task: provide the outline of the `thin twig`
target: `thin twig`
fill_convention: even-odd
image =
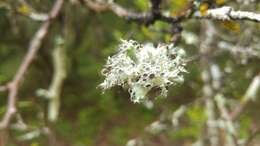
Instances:
[[[255,99],[260,88],[260,74],[258,74],[252,81],[249,86],[241,102],[234,110],[230,115],[231,119],[234,120],[238,118],[238,117],[250,101],[254,100]]]
[[[24,16],[28,17],[33,20],[36,21],[47,21],[48,18],[49,20],[49,15],[44,13],[40,13],[38,12],[30,5],[24,0],[19,0],[19,2],[23,5],[20,7],[25,7],[27,10],[28,8],[28,10],[24,12],[20,11],[19,12],[19,7],[17,13],[20,14]]]
[[[249,146],[254,138],[256,138],[259,134],[260,136],[260,128],[258,128],[246,139],[245,146]]]

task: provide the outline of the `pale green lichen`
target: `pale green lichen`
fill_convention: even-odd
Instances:
[[[108,89],[115,86],[121,86],[126,89],[127,89],[130,94],[132,102],[138,103],[146,99],[147,96],[150,91],[157,90],[163,96],[167,96],[168,88],[169,86],[174,85],[183,81],[183,75],[186,71],[184,67],[186,65],[184,60],[185,54],[184,50],[173,46],[172,44],[168,45],[159,45],[155,48],[152,44],[148,44],[142,45],[135,41],[131,40],[130,41],[122,40],[122,42],[119,46],[117,53],[111,57],[108,57],[107,63],[101,73],[106,77],[103,83],[100,84],[100,87],[104,90]]]

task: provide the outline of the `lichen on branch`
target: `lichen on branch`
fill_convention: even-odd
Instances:
[[[108,89],[115,86],[121,86],[126,89],[130,92],[131,99],[134,103],[138,103],[143,101],[147,99],[148,93],[153,92],[159,93],[162,96],[167,96],[168,87],[184,81],[183,75],[186,71],[184,67],[186,64],[184,60],[185,56],[185,52],[182,48],[174,47],[172,44],[168,45],[161,44],[156,47],[151,44],[139,44],[138,42],[131,40],[130,41],[122,40],[122,43],[119,45],[117,53],[111,57],[108,57],[107,62],[103,70],[102,69],[102,74],[106,77],[103,83],[100,84],[100,87],[104,90]]]
[[[228,6],[224,6],[219,8],[208,10],[206,15],[207,15],[206,17],[214,19],[223,20],[249,20],[257,22],[260,22],[260,14],[252,12],[244,11],[236,11],[232,8]]]

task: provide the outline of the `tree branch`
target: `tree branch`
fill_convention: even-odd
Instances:
[[[218,109],[222,118],[223,118],[225,127],[224,127],[227,132],[227,136],[226,137],[228,144],[228,145],[233,146],[239,146],[238,141],[237,134],[236,136],[237,132],[237,131],[231,118],[230,117],[228,110],[226,107],[226,101],[225,97],[221,94],[217,94],[215,97],[215,100],[217,104]]]
[[[147,25],[151,25],[152,24],[156,21],[162,21],[164,22],[173,24],[179,22],[184,19],[187,18],[193,9],[190,6],[186,13],[176,17],[167,16],[162,14],[159,6],[161,2],[161,0],[151,0],[151,5],[152,3],[151,10],[148,12],[138,13],[128,10],[125,8],[113,2],[105,3],[107,2],[94,2],[91,0],[79,0],[86,6],[92,10],[96,12],[101,12],[110,11],[117,15],[118,16],[126,19],[130,21],[135,21],[135,22]]]
[[[7,85],[7,87],[9,91],[8,97],[7,110],[1,122],[0,123],[0,129],[4,129],[8,127],[11,120],[14,114],[16,113],[17,109],[16,110],[17,95],[21,81],[23,78],[34,58],[41,45],[43,40],[47,34],[48,32],[49,27],[52,21],[51,20],[55,18],[56,18],[62,7],[64,0],[56,0],[55,4],[51,10],[49,15],[50,19],[46,20],[35,34],[29,45],[29,47],[28,51],[23,60],[15,76],[12,81],[10,81]]]
[[[222,7],[208,10],[206,15],[205,17],[207,18],[221,20],[247,20],[256,22],[260,22],[260,14],[255,13],[246,11],[236,11],[232,8],[228,6],[224,6]]]
[[[150,0],[151,4],[152,4],[150,12],[140,13],[136,13],[129,10],[113,2],[105,3],[107,2],[94,2],[91,0],[79,0],[83,3],[89,8],[94,11],[99,12],[110,11],[114,13],[118,16],[121,17],[126,18],[129,20],[138,22],[144,24],[148,25],[152,24],[156,21],[162,21],[168,23],[177,23],[188,18],[192,17],[200,19],[226,20],[247,20],[256,22],[260,22],[260,14],[254,13],[255,12],[241,11],[236,11],[232,8],[228,6],[224,6],[219,8],[213,9],[208,10],[205,16],[202,16],[199,11],[196,11],[195,16],[190,16],[195,12],[194,5],[195,4],[190,4],[190,5],[184,14],[181,15],[176,17],[163,15],[160,10],[160,6],[161,0]]]
[[[37,93],[39,95],[45,97],[49,100],[48,111],[48,120],[52,122],[54,122],[57,120],[59,112],[60,104],[60,99],[62,87],[64,81],[66,77],[67,72],[66,69],[66,52],[64,44],[64,40],[61,38],[57,38],[56,46],[55,47],[52,54],[53,58],[54,70],[54,74],[52,79],[51,84],[48,90],[42,89],[38,90]]]
[[[241,102],[234,110],[231,114],[231,116],[230,114],[232,120],[235,120],[240,114],[246,106],[250,101],[255,100],[255,99],[257,96],[257,92],[259,91],[260,87],[260,74],[258,74],[252,81],[249,86]]]

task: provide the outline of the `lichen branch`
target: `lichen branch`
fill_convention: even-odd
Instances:
[[[252,12],[244,11],[236,11],[232,8],[228,6],[224,6],[222,7],[208,10],[206,15],[205,17],[207,18],[221,20],[248,20],[258,22],[260,22],[260,14]]]
[[[54,49],[52,54],[54,67],[54,73],[49,89],[47,90],[42,89],[38,91],[38,95],[46,97],[49,101],[48,110],[48,120],[52,122],[56,121],[58,117],[60,105],[60,99],[62,87],[64,81],[66,77],[67,72],[66,71],[66,53],[63,40],[61,39],[63,38],[58,38],[57,41],[57,45]]]

